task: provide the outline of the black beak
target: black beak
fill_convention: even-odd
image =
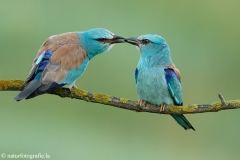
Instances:
[[[139,46],[140,42],[137,38],[138,37],[131,37],[126,39],[125,38],[125,42],[129,43],[133,45]]]
[[[110,40],[110,44],[119,43],[125,43],[125,38],[121,37],[122,36],[113,35],[113,38]]]

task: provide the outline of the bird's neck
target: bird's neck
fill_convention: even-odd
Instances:
[[[166,68],[164,67],[168,66],[172,64],[172,62],[171,58],[167,58],[163,57],[161,58],[157,58],[153,56],[141,56],[138,64],[141,66],[148,67],[148,68],[155,67],[159,67]]]
[[[89,59],[90,60],[98,54],[88,53],[87,52],[87,56]]]
[[[172,62],[169,48],[167,47],[160,47],[156,49],[154,49],[144,48],[140,49],[140,60],[144,65],[148,67],[152,67],[157,66],[165,68],[165,67],[170,65]]]
[[[87,56],[89,59],[89,60],[96,56],[98,53],[97,51],[92,49],[91,45],[89,45],[89,43],[93,43],[87,38],[86,39],[87,34],[86,36],[85,32],[78,32],[78,35],[79,41],[82,47],[87,54]]]
[[[88,58],[91,59],[97,55],[98,54],[104,52],[100,50],[100,48],[98,49],[95,44],[91,44],[95,42],[90,39],[85,36],[88,36],[84,33],[86,32],[78,32],[78,35],[80,44],[85,51],[87,55]]]

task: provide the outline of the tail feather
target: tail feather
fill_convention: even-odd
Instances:
[[[39,87],[33,92],[28,96],[27,95],[26,99],[30,99],[35,97],[46,93],[50,93],[56,89],[56,88],[60,88],[66,84],[59,84],[55,82],[53,82],[49,84],[43,85],[42,83],[40,87]]]
[[[34,92],[36,89],[40,87],[41,83],[41,81],[37,79],[35,79],[31,81],[29,85],[14,98],[16,101],[20,101],[20,100],[24,99]]]
[[[38,66],[39,65],[35,65],[35,67],[34,65],[30,72],[27,78],[20,88],[19,89],[19,90],[23,90],[24,86],[30,81],[33,79],[34,79],[35,73],[35,71]]]
[[[183,114],[172,114],[172,117],[176,120],[178,124],[182,126],[185,130],[189,129],[193,129],[195,132],[195,130],[193,126],[191,124],[186,118]]]

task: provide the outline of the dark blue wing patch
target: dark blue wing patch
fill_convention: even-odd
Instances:
[[[135,73],[135,81],[137,84],[138,74],[138,68],[136,68]]]
[[[37,67],[36,73],[41,72],[43,71],[49,62],[50,59],[53,53],[51,50],[47,50],[44,54],[44,55],[40,63],[39,64],[38,69]]]
[[[167,68],[168,69],[164,69],[165,73],[165,77],[168,84],[170,82],[172,78],[177,78],[177,76],[174,71],[173,69]]]

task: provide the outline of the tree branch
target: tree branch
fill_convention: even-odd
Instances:
[[[220,93],[219,96],[220,102],[216,102],[211,104],[189,104],[184,106],[180,106],[166,105],[164,109],[164,111],[160,112],[159,106],[153,105],[146,103],[141,106],[136,102],[138,101],[131,100],[124,98],[120,98],[103,94],[99,93],[92,93],[87,91],[74,88],[72,89],[71,93],[70,93],[68,88],[61,88],[56,90],[50,94],[57,95],[63,98],[67,97],[69,98],[83,100],[87,102],[89,102],[98,103],[115,107],[134,111],[139,112],[146,112],[162,114],[189,114],[209,112],[215,112],[223,110],[240,108],[240,100],[233,100],[225,101],[222,95]],[[0,80],[0,91],[18,91],[24,81],[20,80]]]

